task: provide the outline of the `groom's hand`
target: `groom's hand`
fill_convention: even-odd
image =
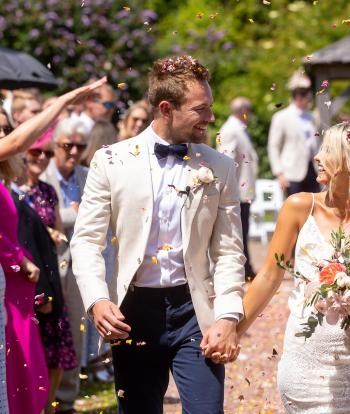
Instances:
[[[104,340],[119,339],[124,339],[128,338],[131,327],[122,321],[125,319],[124,315],[120,312],[119,308],[112,302],[108,300],[100,300],[95,303],[91,309],[91,311],[96,328]]]
[[[223,363],[223,364],[234,361],[238,356],[240,349],[240,345],[238,345],[238,339],[236,330],[237,324],[237,320],[225,319],[220,319],[215,322],[205,333],[200,345],[204,356],[211,359],[215,363]]]

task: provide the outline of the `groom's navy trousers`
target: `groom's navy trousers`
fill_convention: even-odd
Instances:
[[[125,317],[125,322],[131,326],[130,339],[121,341],[116,341],[112,348],[119,408],[119,414],[163,414],[163,399],[169,382],[169,370],[171,370],[179,391],[184,414],[223,414],[224,382],[224,366],[215,364],[202,356],[200,346],[202,335],[197,322],[189,290],[187,284],[178,287],[166,288],[146,288],[132,287],[128,292],[121,306],[121,311]]]

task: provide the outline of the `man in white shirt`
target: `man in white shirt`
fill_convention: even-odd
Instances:
[[[84,110],[79,114],[74,112],[70,115],[73,120],[82,122],[85,126],[89,134],[96,121],[101,120],[106,120],[111,122],[113,114],[115,110],[116,100],[116,92],[110,84],[105,84],[96,90],[96,92],[86,101]]]
[[[252,279],[255,275],[250,260],[248,244],[250,206],[255,196],[255,185],[258,169],[258,158],[250,137],[247,131],[247,127],[252,109],[251,101],[245,97],[237,97],[231,101],[231,114],[220,130],[220,138],[218,141],[218,150],[233,159],[237,166],[237,173],[240,198],[241,215],[244,253],[246,257],[245,270],[246,279]]]
[[[283,191],[288,195],[300,192],[319,192],[319,186],[316,180],[316,166],[313,159],[318,150],[319,142],[313,116],[309,109],[312,101],[311,82],[305,75],[296,72],[288,83],[292,93],[292,103],[286,108],[275,113],[272,119],[269,133],[268,144],[268,152],[271,168],[273,173],[277,178]]]
[[[242,299],[244,276],[244,260],[240,218],[239,197],[234,161],[201,143],[207,132],[208,124],[214,120],[208,70],[189,55],[159,60],[154,63],[149,76],[149,98],[154,114],[154,122],[138,136],[97,151],[92,161],[71,244],[74,271],[85,307],[94,320],[97,329],[103,338],[112,341],[119,414],[159,414],[163,412],[163,398],[167,388],[170,368],[177,384],[184,411],[193,414],[223,414],[224,364],[235,359],[239,350],[236,333],[236,325],[243,315]],[[106,242],[106,235],[109,223],[114,233],[113,240],[117,253],[114,276],[108,287],[105,281],[105,268],[101,253]]]

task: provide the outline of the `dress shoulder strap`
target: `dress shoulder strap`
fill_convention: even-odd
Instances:
[[[315,197],[314,193],[311,193],[312,199],[312,204],[311,209],[309,215],[313,215],[313,213],[315,202]]]

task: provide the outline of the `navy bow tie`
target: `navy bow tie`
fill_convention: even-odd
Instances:
[[[172,155],[182,159],[186,156],[188,152],[188,148],[186,144],[175,144],[165,145],[157,143],[155,143],[154,150],[155,154],[158,159],[166,158],[168,155]]]

